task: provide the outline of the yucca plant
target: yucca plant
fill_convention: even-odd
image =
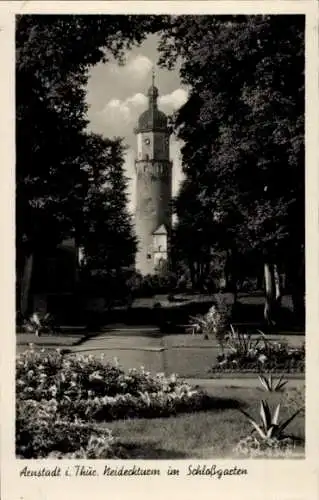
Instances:
[[[251,334],[242,333],[234,328],[232,324],[230,324],[230,333],[227,339],[227,345],[231,348],[236,350],[239,354],[243,355],[247,355],[249,351],[253,350],[254,352],[260,343],[260,339],[252,340]]]
[[[300,412],[303,408],[300,408],[290,417],[286,420],[279,423],[280,404],[278,404],[275,410],[273,416],[267,402],[262,400],[261,403],[260,410],[261,422],[259,423],[247,413],[243,410],[239,409],[240,412],[247,417],[253,427],[253,431],[252,432],[256,431],[261,439],[266,439],[273,438],[280,439],[284,438],[283,432],[287,427],[294,419]]]
[[[277,380],[272,377],[272,374],[268,375],[259,375],[258,377],[262,385],[265,389],[266,391],[273,392],[280,392],[283,388],[288,382],[288,380],[284,380],[282,375]]]
[[[26,332],[33,333],[37,336],[40,336],[44,332],[48,332],[52,333],[55,327],[54,322],[52,315],[48,313],[41,315],[40,313],[34,312],[24,323],[23,325]]]
[[[273,345],[274,345],[272,341],[268,339],[264,332],[260,331],[262,330],[257,329],[257,333],[258,332],[260,336],[260,341],[261,339],[263,343],[263,347],[266,354],[269,355],[272,353],[273,349]]]

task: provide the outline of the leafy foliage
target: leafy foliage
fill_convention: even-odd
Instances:
[[[263,259],[271,259],[284,266],[292,281],[302,290],[302,280],[304,236],[304,18],[300,16],[263,16],[174,16],[163,34],[160,47],[162,64],[170,68],[180,61],[182,83],[189,88],[189,101],[176,113],[174,124],[177,135],[183,142],[182,157],[185,180],[175,203],[175,208],[178,218],[176,233],[182,255],[193,275],[207,275],[210,255],[217,250],[226,250],[229,254],[229,264],[234,275],[242,254],[249,252],[260,266]],[[296,272],[296,263],[301,271],[299,278]]]
[[[16,379],[17,402],[30,400],[39,402],[54,401],[56,409],[56,417],[65,420],[90,422],[94,420],[111,420],[123,418],[168,416],[177,412],[191,409],[193,411],[205,407],[208,399],[204,393],[179,380],[176,376],[166,377],[162,374],[152,375],[143,369],[139,370],[132,369],[126,374],[120,366],[87,356],[73,355],[65,357],[58,351],[45,351],[41,352],[30,350],[22,354],[17,358]]]
[[[260,410],[260,415],[261,419],[260,424],[245,411],[239,408],[239,410],[249,421],[253,427],[253,430],[257,432],[260,438],[264,440],[265,439],[273,438],[280,439],[284,437],[284,431],[287,427],[300,412],[302,410],[301,408],[294,412],[292,416],[282,422],[279,422],[280,404],[278,404],[273,414],[272,414],[269,406],[266,401],[261,401]]]
[[[108,272],[116,278],[121,269],[132,265],[136,248],[136,241],[133,235],[132,222],[127,210],[127,180],[124,175],[123,165],[124,161],[124,149],[121,139],[109,140],[92,133],[88,138],[88,149],[91,153],[90,162],[87,167],[88,171],[88,189],[83,205],[83,219],[78,231],[79,241],[83,245],[85,262],[85,269],[89,272],[102,274]]]
[[[267,375],[269,376],[263,375],[262,375],[258,377],[262,385],[266,391],[273,392],[280,392],[283,388],[288,382],[287,380],[283,380],[283,375],[277,380],[272,377],[272,374]]]
[[[222,347],[223,346],[229,330],[229,326],[231,318],[231,311],[232,307],[222,295],[217,295],[217,300],[215,305],[214,303],[205,315],[199,315],[190,318],[190,325],[193,333],[202,333],[206,339],[210,338],[212,336],[216,338]]]
[[[260,440],[255,436],[248,436],[248,437],[241,439],[234,449],[236,455],[241,458],[293,458],[295,451],[295,444],[293,439],[289,437],[281,439],[273,438],[269,438]]]
[[[110,16],[70,15],[23,15],[16,17],[16,200],[17,283],[20,287],[26,257],[36,251],[42,254],[68,236],[83,237],[83,207],[92,193],[91,172],[94,167],[95,181],[106,167],[112,171],[112,184],[118,188],[114,192],[114,209],[110,222],[112,233],[115,222],[114,210],[123,206],[122,147],[118,141],[106,141],[88,132],[86,89],[90,66],[115,59],[120,63],[124,62],[125,51],[133,45],[141,43],[149,31],[158,29],[162,22],[162,17],[144,16],[113,16],[110,23]],[[130,223],[127,219],[127,214],[122,212],[123,231],[119,238],[121,242],[126,239],[131,253],[134,249],[132,235],[123,233],[129,230]],[[101,200],[97,199],[96,204],[101,215]],[[92,217],[96,207],[89,203]],[[120,255],[120,262],[128,257]],[[123,253],[129,250],[124,245]]]
[[[238,371],[257,372],[263,374],[268,372],[283,373],[304,372],[305,368],[305,349],[304,345],[297,347],[292,347],[286,344],[272,341],[263,336],[253,339],[251,335],[241,334],[241,340],[235,337],[229,337],[224,350],[217,358],[218,363],[212,367],[211,372]]]
[[[37,313],[33,313],[28,319],[23,322],[22,326],[22,330],[31,333],[35,333],[38,337],[42,333],[53,333],[56,329],[57,326],[54,317],[50,313],[42,314]]]
[[[61,419],[58,414],[56,401],[53,397],[50,401],[38,401],[31,399],[25,400],[19,399],[16,406],[16,455],[20,458],[114,458],[114,451],[112,448],[112,436],[107,429],[101,429],[92,424],[76,422],[71,422],[67,419]]]

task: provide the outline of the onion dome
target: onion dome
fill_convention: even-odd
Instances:
[[[154,84],[154,73],[153,71],[152,80],[152,84],[147,93],[148,97],[149,103],[148,109],[140,115],[135,133],[153,131],[167,131],[167,118],[165,114],[158,109],[157,102],[159,92],[157,88]]]

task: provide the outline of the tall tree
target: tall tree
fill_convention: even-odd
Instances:
[[[190,88],[189,100],[178,112],[175,121],[176,134],[185,142],[182,152],[184,173],[196,192],[196,199],[206,211],[205,225],[216,226],[216,214],[225,231],[216,234],[216,243],[222,234],[222,246],[231,244],[230,250],[253,250],[259,253],[260,260],[264,262],[266,287],[265,316],[271,322],[271,311],[275,302],[275,277],[279,266],[284,266],[295,288],[295,295],[303,297],[304,197],[304,16],[271,16],[176,16],[163,33],[160,47],[162,64],[172,68],[180,57],[182,82]]]
[[[34,251],[57,243],[74,231],[80,219],[88,185],[86,169],[89,144],[85,131],[87,125],[85,91],[90,67],[102,61],[106,62],[112,58],[123,63],[125,51],[134,44],[140,44],[149,31],[156,30],[162,19],[155,16],[126,16],[25,15],[17,16],[16,25],[16,231],[17,265],[17,287],[18,309],[26,312]]]
[[[79,240],[83,247],[86,264],[86,268],[91,271],[109,272],[117,276],[122,268],[133,265],[136,246],[135,238],[133,234],[132,222],[127,209],[128,202],[127,197],[127,181],[125,177],[123,168],[124,162],[124,147],[120,139],[108,140],[96,134],[88,135],[89,149],[92,153],[90,167],[89,186],[83,207],[83,220],[79,235]]]

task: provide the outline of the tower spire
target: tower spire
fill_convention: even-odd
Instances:
[[[152,69],[152,81],[151,86],[148,91],[149,101],[149,107],[152,111],[157,108],[158,89],[156,88],[155,83],[155,67],[153,64]]]

